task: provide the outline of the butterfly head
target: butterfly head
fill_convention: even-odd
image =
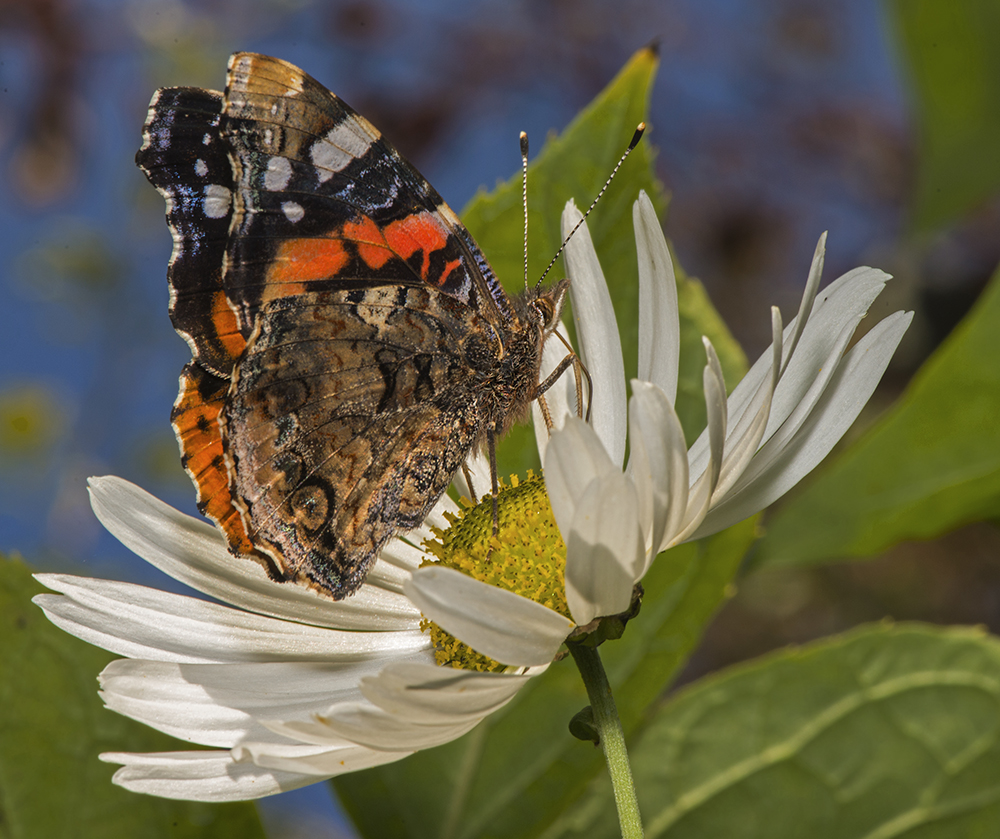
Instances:
[[[536,286],[526,292],[529,312],[534,320],[543,341],[554,332],[560,322],[562,311],[569,288],[570,280],[564,279],[549,287],[542,287]]]

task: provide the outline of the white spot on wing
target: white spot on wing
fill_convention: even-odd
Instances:
[[[232,194],[230,190],[222,185],[215,184],[211,184],[205,187],[204,213],[210,218],[220,218],[224,217],[228,214],[232,198]]]
[[[297,222],[304,217],[304,208],[296,202],[288,201],[282,203],[281,207],[287,219],[293,223]]]
[[[195,172],[199,177],[206,177],[208,173],[208,167],[204,160],[199,158],[195,162],[194,166]]]
[[[208,146],[212,141],[212,137],[209,133],[205,133],[203,137],[203,145]]]
[[[275,156],[270,158],[268,162],[267,169],[264,176],[264,186],[266,190],[273,192],[285,189],[291,179],[292,171],[290,163],[287,158]]]
[[[317,177],[321,183],[326,182],[336,172],[342,171],[355,159],[365,154],[378,135],[371,136],[353,119],[348,118],[337,125],[311,147],[311,160],[317,168]]]

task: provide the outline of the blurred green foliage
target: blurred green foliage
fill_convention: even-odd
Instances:
[[[892,0],[887,5],[890,22],[896,34],[910,88],[919,141],[918,181],[912,215],[917,229],[927,231],[952,221],[1000,190],[1000,4],[993,0]]]

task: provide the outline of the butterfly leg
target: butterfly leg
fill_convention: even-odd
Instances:
[[[574,369],[577,400],[577,415],[583,418],[584,414],[582,395],[583,387],[583,379],[586,379],[587,387],[587,404],[585,419],[589,423],[591,414],[590,405],[593,387],[591,375],[576,353],[571,353],[564,357],[549,376],[537,386],[535,393],[535,399],[540,399],[545,392],[552,387],[559,378],[571,365]],[[551,418],[546,417],[546,424],[548,428],[552,428]],[[547,412],[543,401],[542,406],[543,416]]]
[[[550,433],[554,425],[549,407],[544,395],[545,394],[539,394],[536,398],[540,410],[547,429]]]
[[[492,505],[492,515],[493,535],[497,537],[499,528],[498,507],[498,482],[496,460],[495,426],[491,425],[487,430],[487,441],[491,479]]]
[[[467,462],[463,461],[461,469],[462,468],[463,475],[466,481],[470,496],[473,505],[478,504],[478,499]]]

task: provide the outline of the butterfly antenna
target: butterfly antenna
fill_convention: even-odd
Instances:
[[[572,237],[583,224],[609,186],[618,171],[628,156],[638,144],[645,130],[645,122],[640,122],[627,148],[608,177],[598,194],[580,220],[565,238],[548,265],[536,285],[540,285],[550,271]]]
[[[528,157],[528,137],[525,131],[520,131],[520,149],[522,160],[523,183],[522,194],[522,199],[524,218],[524,274],[525,288],[528,289],[528,214],[527,191]]]

